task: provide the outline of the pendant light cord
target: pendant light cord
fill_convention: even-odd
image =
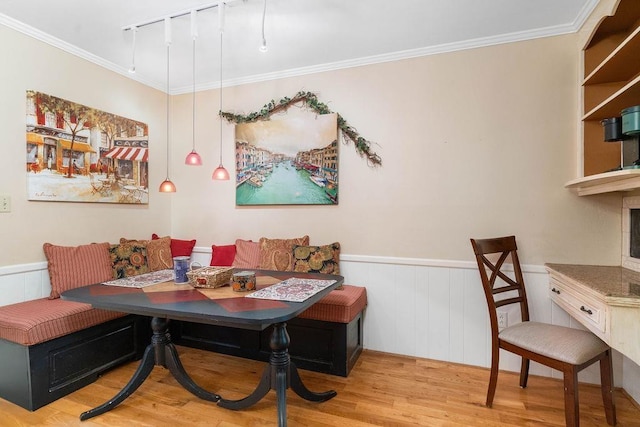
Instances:
[[[221,112],[222,114],[223,98],[223,64],[222,60],[223,56],[222,51],[223,53],[223,32],[221,28],[220,33],[220,90],[219,97],[220,103],[219,107],[220,127],[220,165],[222,165],[222,149],[223,129],[222,127],[223,123]]]
[[[196,64],[196,38],[194,35],[193,40],[193,53],[192,57],[193,67],[192,74],[193,72],[193,79],[192,102],[192,150],[195,151],[195,120],[196,122],[195,116],[195,112],[196,104],[195,100],[196,86],[196,68],[195,70]]]
[[[167,155],[166,153],[167,163],[166,169],[167,175],[167,181],[169,178],[169,150],[170,128],[169,120],[170,118],[170,74],[170,45],[171,44],[167,43],[167,88],[166,95],[167,101],[166,99],[167,105],[166,111],[167,129]]]

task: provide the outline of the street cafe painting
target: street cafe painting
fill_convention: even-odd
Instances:
[[[148,125],[37,91],[27,91],[26,142],[26,168],[29,200],[40,201],[109,203],[148,204]]]
[[[338,205],[338,173],[337,114],[314,115],[307,112],[296,116],[288,115],[250,123],[238,123],[235,128],[236,152],[236,205]]]

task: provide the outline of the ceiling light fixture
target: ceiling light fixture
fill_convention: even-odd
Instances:
[[[224,20],[224,11],[225,3],[221,0],[218,5],[219,19],[220,43],[220,78],[219,103],[220,133],[220,164],[214,171],[212,175],[212,180],[229,180],[230,178],[228,171],[224,168],[222,160],[223,130],[223,120],[221,115],[223,103],[223,64],[222,60],[223,56],[223,42]]]
[[[193,41],[193,51],[192,55],[193,67],[193,79],[192,102],[192,149],[185,159],[185,164],[191,166],[202,166],[202,161],[201,156],[195,151],[195,118],[196,114],[195,111],[196,83],[196,46],[197,32],[196,11],[195,9],[191,11],[191,34]]]
[[[261,53],[262,52],[266,52],[268,51],[267,44],[265,36],[265,22],[266,10],[267,0],[264,0],[263,12],[262,21],[262,43],[259,49]]]
[[[166,155],[167,159],[166,164],[166,178],[160,185],[159,191],[164,193],[171,192],[176,192],[176,187],[169,177],[170,151],[170,143],[169,145],[170,137],[170,83],[170,56],[171,34],[171,23],[170,18],[164,18],[165,30],[165,40],[167,47],[167,73],[166,110],[167,130],[166,134],[167,146]]]
[[[135,74],[136,70],[135,63],[136,40],[136,36],[138,29],[138,27],[133,27],[132,29],[131,27],[132,35],[132,57],[131,66],[128,70],[129,73],[134,74]]]

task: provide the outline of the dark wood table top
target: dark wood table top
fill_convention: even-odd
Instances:
[[[333,284],[302,302],[294,302],[249,298],[244,297],[251,292],[234,292],[227,286],[216,288],[195,288],[188,284],[178,284],[167,282],[140,288],[133,288],[96,284],[70,290],[62,293],[62,299],[91,304],[94,308],[98,308],[148,316],[257,330],[261,330],[275,323],[285,322],[301,313],[343,283],[343,276],[312,273],[283,272],[262,270],[247,270],[255,272],[258,290],[292,277],[311,279],[336,280]],[[241,272],[248,269],[236,269]]]

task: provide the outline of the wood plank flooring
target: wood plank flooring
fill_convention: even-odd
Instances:
[[[527,390],[518,388],[518,375],[501,371],[493,409],[483,407],[489,374],[487,369],[368,351],[364,351],[349,377],[345,378],[300,370],[304,382],[313,391],[337,390],[338,394],[334,399],[321,403],[308,402],[288,391],[288,426],[564,426],[564,410],[562,384],[559,380],[531,376]],[[157,367],[137,391],[112,411],[83,422],[79,422],[79,414],[106,401],[115,395],[133,374],[138,362],[133,362],[109,372],[92,384],[34,412],[29,412],[0,398],[0,426],[128,426],[176,427],[181,426],[274,426],[277,420],[275,394],[273,390],[254,407],[241,411],[227,410],[197,398],[182,388],[165,368]],[[262,363],[179,346],[182,363],[194,380],[207,390],[216,392],[229,399],[239,399],[250,393],[256,385],[264,367]],[[580,413],[582,427],[606,426],[606,422],[599,387],[580,384]],[[640,408],[621,391],[616,390],[617,421],[620,427],[640,426]]]

